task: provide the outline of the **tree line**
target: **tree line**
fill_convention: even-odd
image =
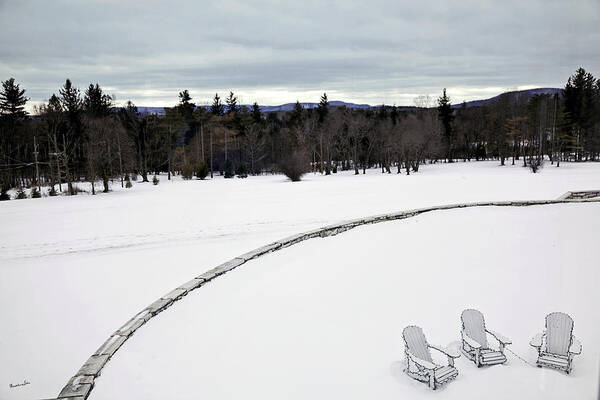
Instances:
[[[132,178],[148,182],[150,176],[161,173],[182,175],[184,179],[213,177],[216,173],[227,177],[283,172],[294,181],[310,170],[328,175],[341,170],[353,170],[355,174],[365,173],[367,169],[377,167],[384,173],[412,173],[425,163],[499,159],[500,164],[520,162],[536,172],[546,160],[556,166],[565,161],[592,161],[600,159],[600,80],[580,67],[567,81],[564,89],[555,94],[541,94],[530,97],[515,92],[503,94],[482,106],[452,105],[445,88],[436,103],[428,96],[418,96],[413,107],[382,106],[365,109],[330,107],[325,93],[316,108],[305,108],[298,101],[291,111],[263,113],[256,102],[250,107],[240,106],[233,91],[223,101],[217,93],[208,107],[196,107],[187,89],[180,92],[178,105],[164,109],[164,114],[141,113],[131,101],[123,107],[115,107],[113,98],[97,84],[91,84],[82,92],[68,80],[45,104],[36,107],[30,116],[26,111],[27,98],[25,92],[13,78],[3,81],[0,93],[0,182],[2,199],[8,197],[7,191],[12,188],[32,187],[38,195],[42,186],[49,186],[51,195],[58,193],[77,194],[77,182],[89,181],[94,194],[98,189],[109,192],[111,181],[125,186]]]

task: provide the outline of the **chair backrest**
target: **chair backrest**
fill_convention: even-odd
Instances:
[[[405,343],[406,348],[415,356],[426,361],[433,362],[426,339],[421,328],[417,326],[407,326],[403,331],[403,336]]]
[[[488,343],[486,333],[485,323],[483,315],[480,311],[473,309],[468,309],[463,311],[461,315],[461,319],[464,331],[468,336],[476,341],[484,348],[488,348]]]
[[[572,339],[572,334],[574,323],[572,319],[569,315],[559,312],[554,312],[546,316],[546,352],[553,354],[563,355],[567,355]]]

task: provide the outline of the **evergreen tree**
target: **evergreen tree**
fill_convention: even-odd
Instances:
[[[593,136],[592,128],[597,118],[596,110],[600,101],[596,91],[598,86],[593,75],[587,72],[583,68],[579,68],[568,80],[563,92],[564,96],[564,104],[566,121],[566,128],[569,133],[575,140],[574,150],[576,150],[577,160],[582,160],[582,151],[585,147],[590,148],[593,142]]]
[[[324,122],[328,114],[329,104],[328,99],[326,93],[325,93],[320,97],[320,102],[317,108],[318,118],[319,122],[322,123]]]
[[[82,102],[79,89],[73,86],[68,78],[63,86],[59,91],[60,98],[66,119],[66,136],[57,139],[62,141],[62,149],[65,171],[69,192],[71,195],[76,194],[73,189],[71,174],[72,168],[78,172],[82,172],[86,164],[84,156],[84,150],[85,146],[83,134],[82,107]]]
[[[152,181],[153,183],[153,185],[157,185],[159,184],[159,180],[157,176],[155,174]]]
[[[87,115],[92,118],[102,118],[110,115],[113,105],[113,99],[110,95],[103,93],[101,88],[97,83],[94,85],[90,84],[84,95],[83,104],[83,108]]]
[[[377,118],[380,120],[386,120],[387,118],[387,110],[385,104],[382,104],[378,109],[377,114]]]
[[[2,91],[0,91],[0,114],[8,117],[15,121],[23,119],[28,114],[25,110],[25,105],[29,99],[25,95],[25,89],[20,88],[19,84],[16,84],[14,78],[10,78],[2,83]]]
[[[219,96],[218,93],[216,93],[213,100],[213,104],[211,106],[211,113],[216,116],[222,116],[224,113],[224,108],[223,104],[222,104]]]
[[[203,180],[206,178],[209,172],[208,166],[205,162],[201,161],[200,161],[196,169],[196,175],[198,179]]]
[[[36,188],[38,187],[35,187],[32,189],[31,198],[40,198],[42,197],[40,191]]]
[[[302,106],[298,100],[297,100],[292,111],[290,113],[289,122],[290,126],[297,128],[299,128],[301,125],[303,118],[304,110]]]
[[[25,90],[15,83],[14,77],[2,82],[2,87],[0,91],[0,156],[5,159],[3,161],[7,167],[0,171],[0,187],[7,189],[16,185],[18,180],[17,172],[8,167],[8,164],[12,164],[15,159],[19,159],[19,135],[18,133],[26,121],[25,118],[27,114],[25,110],[25,105],[28,99],[25,95]]]
[[[260,123],[262,120],[262,114],[259,106],[255,101],[252,107],[252,118],[253,122],[258,123]]]
[[[189,121],[193,120],[193,113],[197,105],[191,102],[192,99],[187,89],[179,93],[179,104],[178,106],[181,114],[185,121]]]
[[[237,114],[238,111],[237,98],[231,90],[230,93],[227,99],[226,98],[227,108],[227,113],[230,114]]]
[[[453,147],[454,143],[453,136],[453,130],[452,123],[454,118],[453,111],[451,105],[450,99],[446,93],[446,88],[444,88],[442,96],[438,100],[438,116],[442,123],[443,129],[443,136],[445,144],[446,150],[446,157],[449,162],[453,162]]]
[[[397,124],[399,118],[398,107],[397,109],[396,105],[393,105],[390,112],[390,116],[392,123],[394,126]]]
[[[4,201],[11,200],[11,198],[8,192],[8,189],[3,187],[0,191],[0,201]]]

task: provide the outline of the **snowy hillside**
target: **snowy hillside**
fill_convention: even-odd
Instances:
[[[66,382],[111,333],[139,311],[174,287],[230,258],[283,237],[346,219],[430,205],[482,200],[553,199],[567,191],[592,189],[600,187],[600,164],[566,164],[534,174],[519,166],[498,167],[496,162],[423,165],[418,173],[410,176],[384,175],[375,170],[358,176],[347,173],[330,176],[308,175],[302,183],[291,183],[277,175],[228,180],[217,178],[211,181],[168,181],[163,176],[159,185],[135,183],[130,191],[113,185],[114,193],[0,202],[0,305],[0,355],[0,399],[26,399],[55,397]],[[597,353],[592,338],[598,334],[598,318],[586,297],[594,277],[587,257],[598,257],[596,247],[589,241],[600,212],[596,205],[482,212],[465,210],[438,221],[438,214],[407,221],[366,228],[321,241],[308,242],[235,271],[191,295],[139,331],[108,364],[91,398],[110,396],[110,386],[130,394],[133,389],[115,375],[117,370],[134,381],[154,377],[159,366],[143,358],[153,356],[165,362],[165,389],[176,371],[161,348],[163,335],[196,346],[185,334],[208,340],[207,349],[224,349],[213,342],[234,334],[207,330],[202,337],[195,327],[202,318],[215,318],[231,310],[235,288],[253,281],[280,291],[310,290],[322,304],[327,291],[340,297],[333,304],[348,303],[359,308],[359,298],[348,297],[349,285],[358,295],[369,270],[385,264],[382,276],[398,284],[393,294],[385,283],[380,290],[390,303],[384,307],[380,299],[366,302],[364,307],[383,308],[358,328],[356,335],[335,343],[340,328],[352,328],[335,321],[348,318],[347,310],[327,323],[327,316],[301,311],[303,302],[293,303],[293,298],[280,300],[295,313],[276,313],[284,325],[298,315],[296,323],[304,322],[306,338],[290,337],[290,330],[280,337],[276,355],[262,351],[256,360],[247,359],[253,350],[264,349],[265,338],[252,334],[259,346],[235,357],[225,351],[215,367],[230,366],[232,379],[239,379],[238,362],[250,371],[259,358],[275,367],[282,352],[299,361],[295,368],[286,364],[310,394],[313,374],[298,352],[316,344],[315,327],[326,328],[320,338],[333,346],[311,365],[332,371],[327,393],[344,395],[330,388],[345,370],[353,377],[371,367],[378,379],[357,381],[357,396],[376,381],[374,393],[418,393],[426,389],[398,375],[393,366],[402,359],[400,331],[408,323],[421,324],[432,341],[448,343],[456,339],[459,309],[467,305],[479,306],[498,330],[514,338],[516,351],[526,355],[527,336],[542,328],[544,313],[563,306],[549,303],[540,287],[532,284],[532,272],[557,291],[572,295],[563,308],[574,315],[577,333],[584,343],[584,355],[575,361],[574,375],[566,380],[546,371],[547,385],[582,383],[581,393],[587,395]],[[434,303],[418,301],[396,274],[416,262],[413,251],[427,243],[426,265],[434,265],[433,254],[455,247],[463,254],[447,265],[470,270],[490,265],[483,278],[500,280],[490,284],[497,298],[501,288],[516,296],[523,291],[532,292],[530,308],[517,316],[508,313],[521,305],[500,306],[478,294],[471,300],[465,293],[465,278],[459,274],[448,276],[446,269],[419,268],[419,274],[441,272],[450,287],[429,286],[436,292]],[[372,262],[363,258],[359,268],[349,260],[345,245],[360,253],[382,242]],[[290,278],[302,274],[308,281],[293,289],[285,276],[268,273],[279,256]],[[462,392],[471,378],[468,364],[461,364],[459,381],[451,383],[445,393]],[[343,358],[334,360],[344,342],[355,347],[348,352],[361,362],[337,370]],[[501,382],[503,371],[512,374],[517,361],[511,360],[510,366],[472,372]],[[182,363],[199,368],[185,373],[206,373],[206,366],[193,351]],[[272,314],[255,315],[256,329],[270,327]],[[347,265],[349,277],[336,288],[335,278]],[[208,295],[213,314],[200,314]],[[358,347],[362,340],[373,341],[380,348]],[[401,301],[423,305],[413,310],[400,305]],[[297,349],[286,348],[291,339],[304,344]],[[527,251],[512,252],[512,246],[527,244]],[[248,299],[248,306],[265,304],[257,293],[256,303]],[[9,385],[26,380],[31,384],[10,389]],[[146,372],[139,376],[129,369],[137,365]],[[514,272],[516,268],[531,268],[521,277]],[[579,267],[575,277],[563,265]],[[248,326],[232,325],[240,336]],[[164,321],[172,321],[174,330],[164,330]],[[285,380],[270,393],[280,395]],[[491,252],[489,256],[478,250],[483,244]],[[433,304],[446,304],[443,310],[433,310]],[[140,354],[140,346],[156,347]],[[322,253],[324,262],[310,259]],[[189,323],[189,331],[174,325]],[[313,314],[315,326],[306,326]],[[533,379],[527,371],[521,381]],[[501,274],[501,266],[507,267],[508,275]],[[467,223],[453,215],[465,215]],[[373,285],[366,293],[378,292]],[[277,312],[266,307],[262,313]]]

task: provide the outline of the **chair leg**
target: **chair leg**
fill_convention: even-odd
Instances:
[[[432,369],[429,373],[429,387],[433,390],[437,389],[436,388],[435,381],[435,375],[433,370]]]

